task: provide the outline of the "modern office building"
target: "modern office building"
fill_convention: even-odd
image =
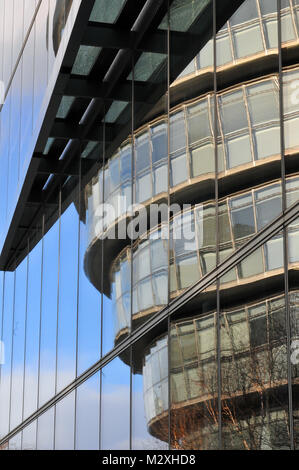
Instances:
[[[4,91],[0,115],[0,363],[0,449],[79,449],[284,450],[299,449],[299,6],[297,0],[0,0],[0,76]]]

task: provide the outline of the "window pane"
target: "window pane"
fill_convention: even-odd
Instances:
[[[231,201],[231,212],[233,228],[233,233],[236,240],[243,238],[255,233],[255,225],[253,205],[252,198],[251,194],[238,198],[233,198]]]
[[[182,318],[172,322],[170,334],[170,369],[171,391],[171,420],[173,432],[171,436],[172,448],[190,450],[194,449],[203,450],[218,449],[218,424],[216,408],[218,392],[216,358],[216,327],[214,310],[215,306],[214,302],[204,302],[208,292],[202,292],[202,301],[199,306],[200,311],[193,315],[192,319],[187,320]],[[211,286],[212,293],[215,286]]]
[[[14,304],[15,273],[5,272],[4,277],[4,292],[3,307],[2,330],[2,342],[4,345],[4,364],[1,365],[0,386],[0,414],[1,418],[0,423],[0,435],[3,439],[9,431],[9,420],[10,386],[11,363],[12,357],[12,335],[14,308]]]
[[[78,355],[77,374],[79,375],[86,370],[92,365],[99,360],[100,356],[101,321],[101,295],[88,278],[84,268],[84,260],[87,248],[88,250],[87,229],[85,225],[81,220],[80,225],[80,237],[79,260],[79,275],[78,310]],[[88,306],[88,315],[87,312],[87,304]]]
[[[162,414],[163,427],[159,426],[159,412],[156,407],[156,396],[153,389],[154,385],[153,380],[151,354],[141,355],[137,344],[132,351],[134,370],[132,385],[132,427],[133,449],[139,450],[154,449],[168,450],[168,426],[167,419]],[[156,353],[159,355],[158,368],[159,366],[158,382],[164,382],[167,377],[168,362],[167,351],[167,339],[159,341],[159,349]]]
[[[21,450],[22,448],[22,432],[19,432],[19,433],[9,440],[9,447],[8,445],[9,450]],[[1,450],[5,450],[4,449],[1,445]]]
[[[205,100],[193,106],[189,106],[187,109],[188,128],[189,140],[189,144],[192,144],[211,135],[209,116],[207,101]]]
[[[263,269],[263,250],[267,259],[268,246],[276,244],[277,236],[243,260],[238,269],[239,279],[251,276],[250,281],[225,284],[220,280],[222,287],[220,291],[221,325],[221,365],[222,387],[222,438],[224,450],[267,450],[290,449],[290,441],[288,411],[287,353],[285,324],[286,318],[284,276],[270,271],[271,267],[267,265]],[[282,244],[279,244],[271,255],[272,262],[281,259],[283,254]],[[265,406],[264,396],[268,397]]]
[[[245,278],[253,276],[264,272],[263,255],[262,250],[258,248],[252,255],[248,256],[245,260],[240,263],[239,268],[240,277]]]
[[[67,396],[56,405],[55,417],[55,450],[74,450],[74,431],[75,409],[75,392],[73,392]]]
[[[254,85],[247,88],[248,96],[248,101],[249,109],[253,125],[261,124],[270,122],[279,119],[279,114],[278,89],[276,89],[272,81],[269,81]]]
[[[255,1],[245,1],[241,6],[233,15],[230,19],[230,23],[233,25],[237,25],[258,18],[258,13],[256,3]],[[261,3],[265,2],[263,0]]]
[[[37,450],[53,450],[54,446],[54,407],[45,413],[41,415],[38,419],[37,438]]]
[[[100,418],[100,373],[97,373],[88,380],[77,389],[76,408],[76,450],[98,450],[100,442],[99,428],[100,424],[99,422]]]
[[[185,128],[184,113],[180,112],[170,116],[170,152],[172,153],[178,150],[182,149],[186,147],[186,135]]]
[[[188,178],[187,161],[186,154],[184,154],[171,158],[171,186],[175,186],[183,182]]]
[[[27,265],[27,258],[19,265],[16,271],[15,311],[14,312],[13,339],[12,373],[11,382],[11,398],[10,421],[10,429],[13,429],[22,422],[23,389],[24,369],[25,330],[26,320],[26,309]]]
[[[158,448],[163,448],[163,444],[159,441],[163,441],[167,443],[168,439],[168,432],[167,434],[168,424],[167,419],[165,415],[168,410],[168,369],[167,338],[163,337],[151,345],[145,356],[142,370],[144,379],[144,388],[145,414],[148,425],[149,431],[154,438],[158,440]]]
[[[167,157],[167,132],[166,123],[165,125],[164,123],[154,127],[151,127],[151,131],[152,153],[152,158],[153,164],[156,163],[162,159],[168,158]]]
[[[41,324],[40,353],[40,366],[39,389],[39,406],[41,406],[49,400],[55,393],[56,359],[57,318],[58,279],[58,264],[59,242],[59,224],[56,222],[43,238],[43,269],[42,274],[43,278]]]
[[[258,159],[262,159],[267,157],[276,155],[280,155],[281,148],[280,141],[280,131],[279,127],[272,127],[274,128],[255,131],[254,133],[256,148],[256,154]]]
[[[278,12],[277,11],[277,5],[271,0],[263,0],[260,2],[260,6],[262,15],[265,15]]]
[[[130,421],[130,368],[120,359],[116,359],[102,370],[102,378],[101,427],[101,450],[111,450],[115,449],[119,450],[129,449]]]
[[[273,239],[270,241],[266,243],[266,264],[267,268],[266,269],[270,271],[271,270],[281,268],[283,267],[283,241],[281,236],[277,236],[279,237]]]
[[[38,382],[39,360],[39,347],[41,304],[41,281],[42,259],[42,242],[39,242],[29,254],[28,277],[28,290],[27,309],[26,332],[25,370],[24,393],[24,414],[23,419],[32,414],[37,409],[38,403]]]
[[[229,93],[219,97],[219,101],[221,114],[222,125],[225,133],[228,133],[247,128],[248,127],[248,123],[245,106],[244,99],[242,90],[237,92]]]
[[[37,424],[35,420],[34,422],[25,428],[22,433],[22,450],[36,450],[36,430]]]
[[[149,138],[148,133],[146,133],[141,136],[137,138],[136,139],[136,172],[139,173],[146,169],[150,167],[150,155]]]
[[[78,213],[74,204],[71,204],[61,217],[60,223],[59,280],[58,326],[57,366],[57,377],[56,392],[61,390],[75,378],[76,370],[76,339],[77,317],[77,297],[78,275],[78,231],[79,227],[78,220]]]
[[[281,190],[280,186],[276,185],[269,188],[260,190],[255,192],[256,209],[257,221],[257,229],[259,230],[262,228],[278,216],[282,209],[281,195],[280,194]]]
[[[232,61],[232,53],[230,41],[230,37],[227,35],[223,36],[225,37],[217,37],[216,41],[216,45],[217,65],[218,67],[228,63]]]
[[[234,45],[235,47],[237,58],[247,57],[263,50],[263,45],[261,32],[259,24],[258,26],[251,26],[248,28],[233,32]]]
[[[192,176],[194,177],[211,173],[215,172],[214,148],[212,144],[206,144],[208,145],[203,145],[191,151],[192,172]]]

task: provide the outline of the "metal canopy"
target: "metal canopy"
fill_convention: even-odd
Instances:
[[[35,149],[6,238],[0,258],[0,270],[13,270],[28,253],[28,239],[30,239],[29,250],[41,239],[34,229],[42,224],[42,216],[47,210],[48,218],[45,233],[58,217],[58,195],[61,187],[64,187],[61,205],[63,211],[72,200],[79,181],[82,189],[96,173],[102,165],[102,158],[99,143],[103,141],[105,132],[105,150],[106,158],[110,157],[131,132],[131,100],[133,88],[131,78],[132,64],[137,64],[142,54],[157,54],[160,64],[148,79],[134,81],[134,123],[136,128],[145,122],[146,118],[167,90],[167,56],[169,47],[173,58],[170,69],[170,83],[176,79],[212,36],[213,12],[213,2],[202,2],[205,6],[193,23],[185,32],[162,30],[161,24],[174,0],[127,0],[123,5],[114,23],[90,21],[95,0],[82,0],[82,2],[55,86],[51,94],[50,103],[43,122]],[[218,31],[245,0],[216,0],[218,23],[216,27]],[[81,51],[96,53],[94,63],[90,70],[77,73],[77,62]],[[115,122],[102,123],[113,104],[118,102],[122,103],[123,108]],[[62,97],[72,98],[67,114],[62,118],[57,116]],[[95,143],[95,150],[80,161],[79,157],[90,141]],[[45,153],[45,148],[49,138],[51,138],[50,150]]]

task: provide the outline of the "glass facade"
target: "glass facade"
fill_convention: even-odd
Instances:
[[[0,449],[73,450],[139,449],[215,450],[219,449],[266,450],[299,449],[299,149],[299,65],[299,1],[245,0],[230,18],[222,19],[221,2],[205,0],[162,1],[155,18],[156,33],[152,45],[145,42],[131,54],[129,67],[122,67],[122,84],[113,98],[108,92],[97,104],[101,114],[86,135],[80,131],[92,102],[91,96],[77,96],[75,85],[58,93],[54,128],[46,137],[41,158],[54,164],[51,176],[40,175],[33,189],[40,189],[45,201],[40,211],[33,211],[30,223],[15,250],[13,269],[0,272]],[[23,184],[24,166],[39,126],[44,101],[75,22],[80,1],[4,1],[0,19],[0,80],[4,80],[6,95],[0,114],[0,214],[3,233]],[[107,89],[123,51],[109,55],[107,43],[87,42],[87,33],[69,58],[68,79],[81,85],[101,82]],[[127,25],[130,8],[126,0],[95,1],[88,17],[90,28],[126,28],[137,35],[141,12]],[[193,58],[188,67],[180,43],[191,40],[195,44]],[[76,143],[76,155],[68,168],[63,166],[69,148]],[[202,43],[201,15],[204,11],[208,33]],[[148,87],[150,95],[145,114],[142,92]],[[85,167],[94,161],[96,170],[86,173]],[[69,136],[73,123],[79,124]],[[100,72],[108,64],[106,76]],[[215,23],[222,27],[216,33]]]
[[[0,145],[1,165],[2,170],[0,175],[1,199],[0,244],[2,244],[19,195],[21,191],[28,165],[34,148],[41,117],[44,112],[45,100],[48,90],[52,85],[53,80],[57,74],[59,55],[66,46],[67,36],[70,34],[79,4],[79,0],[12,0],[2,0],[1,5],[0,32],[1,41],[0,52],[1,57],[0,72],[0,80],[3,84],[4,94],[3,106],[0,99],[1,115],[0,123],[1,127]]]

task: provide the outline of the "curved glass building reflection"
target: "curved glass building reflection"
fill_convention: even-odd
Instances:
[[[233,310],[221,312],[221,338],[223,369],[222,384],[225,403],[224,436],[225,448],[253,450],[272,448],[279,430],[280,443],[276,442],[277,447],[286,448],[288,430],[283,390],[287,383],[287,369],[284,361],[286,329],[285,322],[285,302],[283,296],[274,296],[252,304],[241,304]],[[218,421],[217,400],[217,375],[214,365],[216,346],[216,313],[211,312],[203,316],[193,317],[173,323],[171,330],[171,342],[173,346],[170,375],[173,411],[172,418],[176,444],[185,449],[199,449],[203,447],[217,447],[217,425]],[[167,417],[167,371],[165,367],[167,360],[167,338],[159,338],[146,352],[143,368],[145,386],[144,390],[146,413],[151,430],[163,439],[163,426]],[[290,292],[290,304],[293,315],[298,315],[298,291]],[[294,371],[294,381],[298,384],[298,366]],[[268,394],[269,403],[265,404],[263,394]],[[254,402],[254,413],[250,413],[248,405],[252,407]],[[204,408],[208,409],[208,419]],[[268,407],[266,414],[264,406]]]
[[[129,247],[125,248],[114,261],[111,274],[112,298],[115,305],[114,311],[116,316],[116,337],[121,336],[121,330],[127,331],[131,321],[130,308],[130,290],[129,281],[131,268],[133,272],[133,311],[132,321],[140,322],[141,318],[145,319],[167,304],[166,287],[170,279],[170,295],[172,299],[216,267],[215,238],[215,206],[209,202],[205,204],[197,205],[192,210],[174,217],[170,222],[170,237],[172,244],[170,263],[170,275],[168,276],[167,262],[168,256],[168,245],[163,236],[161,228],[157,227],[143,237],[134,244],[132,257]],[[224,260],[268,223],[277,217],[281,211],[281,183],[278,182],[222,200],[219,206],[220,230],[220,261]],[[240,280],[271,271],[278,268],[283,268],[283,258],[278,259],[276,246],[282,246],[282,235],[274,242],[270,242],[247,260],[235,271],[226,276],[226,282]],[[299,234],[295,223],[289,234],[289,254],[292,262],[299,262],[299,257],[295,250],[299,240]],[[287,200],[296,202],[299,192],[299,177],[293,177],[286,181]]]
[[[230,176],[260,165],[265,165],[280,159],[281,145],[280,140],[278,76],[236,86],[225,93],[219,93],[217,102],[219,133],[217,137],[218,159],[218,178],[224,180]],[[214,179],[215,169],[214,153],[213,116],[214,107],[213,93],[178,108],[170,114],[170,194],[183,193],[186,186],[195,185]],[[132,143],[128,142],[123,145],[86,189],[86,202],[88,213],[89,242],[101,235],[97,230],[105,231],[120,218],[125,216],[127,210],[132,203],[131,171]],[[134,203],[148,204],[159,201],[168,192],[167,183],[168,164],[167,153],[167,124],[163,118],[148,125],[134,136],[134,175],[133,198]],[[296,103],[292,101],[293,92],[291,86],[299,77],[299,70],[296,68],[283,72],[285,101],[284,114],[286,139],[285,150],[288,156],[296,153],[299,145],[295,130],[299,120],[299,114]],[[113,210],[105,219],[103,226],[96,224],[99,206],[102,202],[112,206]],[[105,193],[101,195],[102,179],[105,183]],[[232,177],[231,190],[234,191],[234,181]],[[250,180],[246,184],[250,188]],[[265,172],[266,168],[259,170]]]
[[[288,450],[299,449],[299,0],[141,0],[135,3],[127,0],[2,0],[0,55],[0,78],[5,84],[4,104],[0,106],[0,269],[0,327],[0,449],[79,450]],[[1,355],[4,343],[5,361]]]
[[[156,116],[125,141],[86,188],[85,195],[88,246],[85,256],[85,270],[93,284],[112,299],[115,334],[114,341],[117,345],[133,330],[153,317],[173,300],[199,281],[281,215],[283,208],[289,208],[299,200],[298,152],[299,140],[297,131],[299,111],[295,96],[299,70],[297,66],[284,67],[281,82],[278,70],[278,48],[276,3],[267,1],[246,1],[217,35],[217,72],[226,79],[222,90],[194,94],[197,85],[213,68],[213,41],[209,42],[171,87],[173,97],[180,93],[185,96],[171,108],[168,122],[166,114]],[[288,302],[294,324],[293,339],[298,337],[298,291],[291,290],[286,301],[283,285],[285,269],[284,236],[282,231],[249,255],[219,280],[219,285],[210,286],[198,299],[199,305],[215,296],[216,288],[228,307],[220,309],[221,411],[223,447],[253,449],[288,448],[288,425],[285,303]],[[219,386],[217,374],[217,311],[202,307],[200,316],[194,301],[191,308],[181,309],[177,320],[172,321],[170,334],[166,332],[142,348],[143,360],[135,359],[134,366],[144,377],[144,399],[148,429],[155,438],[166,441],[170,413],[172,447],[187,449],[217,448],[219,417]],[[131,204],[142,204],[149,213],[152,204],[166,201],[191,204],[189,208],[155,226],[149,220],[145,229],[134,242],[122,240],[111,249],[110,234],[118,227],[131,221]],[[281,21],[283,49],[297,46],[299,5],[282,2]],[[299,227],[296,220],[288,228],[287,236],[290,285],[295,287],[299,262]],[[98,269],[100,244],[106,252],[105,269],[110,281],[103,281]],[[282,118],[284,122],[284,146],[287,175],[281,178]],[[242,70],[245,64],[254,70],[248,79]],[[101,218],[102,204],[110,205],[106,218]],[[214,200],[215,177],[218,185],[218,201]],[[281,84],[284,101],[284,108],[280,112]],[[299,372],[295,367],[293,381],[297,385]],[[128,355],[122,359],[129,364]],[[168,404],[169,386],[171,399]]]

